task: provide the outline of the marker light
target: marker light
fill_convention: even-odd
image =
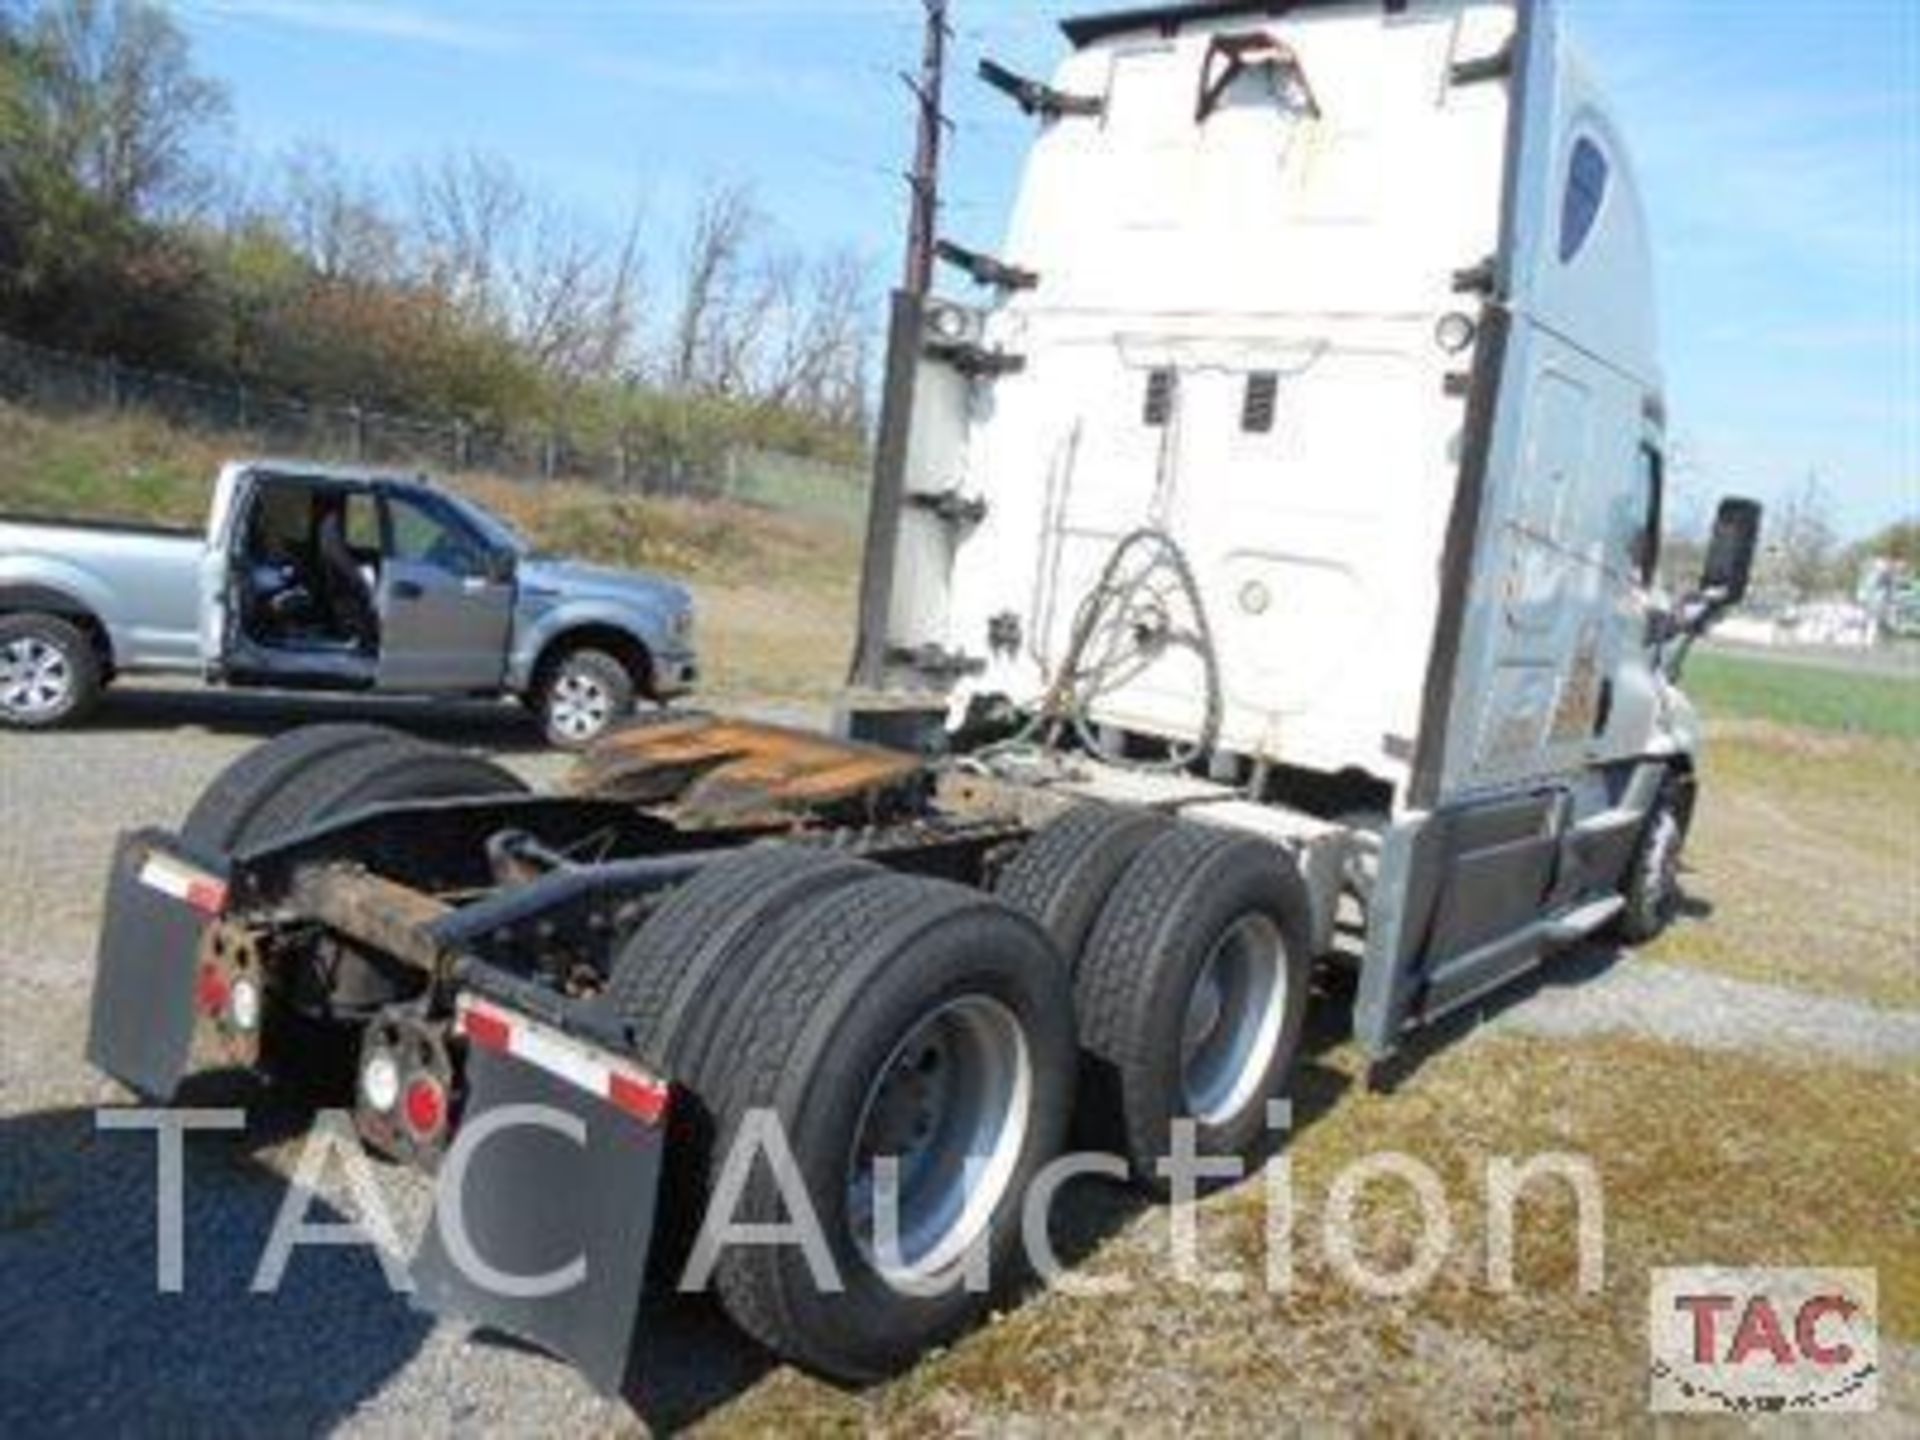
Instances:
[[[1436,323],[1435,339],[1440,348],[1450,354],[1462,353],[1473,344],[1477,333],[1477,328],[1472,318],[1460,312],[1451,312],[1441,316]]]
[[[392,1055],[385,1051],[376,1051],[363,1066],[361,1077],[361,1092],[368,1106],[375,1111],[383,1114],[391,1112],[398,1101],[400,1093],[400,1077],[398,1067]]]
[[[261,1015],[261,999],[258,982],[246,975],[232,982],[226,1004],[226,1016],[233,1029],[250,1034],[258,1028]]]

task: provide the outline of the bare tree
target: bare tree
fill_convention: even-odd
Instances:
[[[1837,578],[1838,538],[1831,520],[1831,508],[1827,494],[1816,475],[1809,475],[1801,487],[1781,502],[1773,529],[1774,541],[1770,548],[1777,557],[1780,577],[1796,599],[1810,598],[1831,587]]]
[[[368,177],[354,173],[329,147],[311,143],[291,153],[285,161],[280,186],[279,211],[291,242],[323,282],[391,283],[400,276],[402,244],[399,227],[387,214],[377,187]]]
[[[765,399],[836,425],[857,426],[864,416],[869,339],[871,272],[859,255],[843,249],[820,259],[807,268],[804,293],[786,311],[777,361],[764,386]]]
[[[513,330],[541,367],[565,381],[610,377],[618,372],[635,328],[640,291],[642,262],[640,218],[636,210],[620,242],[610,247],[590,238],[579,222],[550,207],[536,209],[520,243],[512,253]]]
[[[419,283],[476,324],[505,329],[540,368],[565,384],[615,375],[624,362],[638,322],[644,264],[640,207],[636,206],[618,240],[606,241],[578,217],[537,195],[503,158],[473,151],[448,154],[433,164],[415,167],[407,180]]]
[[[534,201],[507,161],[478,151],[448,152],[433,163],[417,165],[410,175],[411,219],[427,284],[469,312],[505,321],[508,304],[504,291],[512,264],[509,254],[525,227]]]
[[[38,110],[36,127],[57,165],[116,214],[149,218],[191,210],[203,199],[208,173],[195,155],[195,142],[229,113],[224,87],[194,72],[186,38],[164,10],[143,0],[59,0],[40,10],[24,32],[34,78],[28,103]]]
[[[740,330],[760,319],[742,299],[750,247],[766,223],[749,186],[728,184],[710,186],[699,201],[683,254],[678,311],[666,370],[669,383],[680,389],[704,388],[722,390],[738,379],[733,375],[743,352]]]

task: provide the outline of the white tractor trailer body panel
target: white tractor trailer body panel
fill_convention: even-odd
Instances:
[[[1632,632],[1644,622],[1644,587],[1631,561],[1647,516],[1639,452],[1656,386],[1646,240],[1625,154],[1585,76],[1563,55],[1546,12],[1500,3],[1356,3],[1194,19],[1101,35],[1063,61],[1053,88],[1101,101],[1101,113],[1046,119],[1031,153],[1002,259],[1039,277],[987,308],[982,343],[1021,359],[1020,371],[981,381],[923,363],[916,387],[906,489],[984,501],[980,522],[957,528],[910,506],[902,516],[889,639],[984,661],[955,688],[955,714],[980,693],[1035,704],[1057,669],[1080,605],[1120,538],[1143,526],[1170,534],[1198,574],[1225,695],[1217,750],[1327,772],[1358,770],[1390,782],[1404,799],[1423,724],[1443,723],[1447,791],[1500,786],[1606,752],[1646,753],[1656,685]],[[1193,649],[1170,648],[1100,697],[1094,719],[1130,732],[1188,741],[1200,729],[1204,670]],[[1563,260],[1556,231],[1572,145],[1598,146],[1608,168],[1588,236]],[[1471,475],[1469,384],[1489,344],[1511,348],[1493,382],[1484,472]],[[1449,657],[1455,683],[1437,709],[1428,694],[1448,586],[1471,587]],[[1275,41],[1289,63],[1249,65],[1201,105],[1226,43],[1252,35]],[[1483,487],[1469,565],[1447,570],[1447,537],[1465,483]],[[1463,292],[1458,273],[1497,259],[1503,295]],[[1469,78],[1517,47],[1530,50],[1534,75]],[[1600,674],[1640,656],[1638,677]]]

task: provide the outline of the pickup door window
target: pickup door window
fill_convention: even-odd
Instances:
[[[509,565],[447,502],[432,494],[388,490],[383,496],[386,563],[382,568],[380,589],[381,639],[379,682],[381,689],[481,691],[497,687],[503,676],[515,593]]]

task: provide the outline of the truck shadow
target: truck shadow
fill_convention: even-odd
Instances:
[[[359,1413],[417,1358],[437,1323],[388,1287],[380,1266],[365,1246],[305,1244],[295,1248],[276,1291],[251,1292],[275,1221],[292,1188],[268,1153],[305,1132],[311,1115],[262,1104],[259,1091],[230,1076],[197,1076],[178,1100],[182,1106],[246,1108],[247,1132],[188,1132],[184,1160],[184,1266],[180,1293],[162,1293],[157,1284],[156,1141],[151,1132],[100,1131],[93,1108],[60,1108],[0,1119],[0,1434],[192,1433],[324,1433]],[[628,1404],[656,1431],[682,1428],[747,1389],[774,1365],[703,1298],[671,1296],[647,1300]],[[504,1364],[528,1347],[480,1330],[469,1341]],[[316,1197],[303,1214],[311,1227],[341,1226],[351,1217]],[[539,1358],[542,1383],[577,1386],[556,1361]]]
[[[1309,1009],[1300,1058],[1289,1090],[1291,1125],[1265,1134],[1245,1160],[1244,1179],[1228,1183],[1224,1188],[1250,1183],[1269,1159],[1331,1112],[1352,1083],[1351,1077],[1325,1059],[1328,1052],[1348,1039],[1348,1006],[1336,995],[1317,994]],[[1086,1262],[1102,1245],[1159,1204],[1126,1184],[1102,1177],[1086,1177],[1071,1182],[1062,1189],[1052,1214],[1049,1232],[1056,1256],[1069,1268]],[[1041,1294],[1038,1285],[1028,1285],[1017,1293],[1022,1300]],[[1316,982],[1317,991],[1327,984],[1326,976]]]
[[[1619,965],[1634,963],[1635,950],[1615,943],[1596,939],[1579,943],[1548,957],[1542,964],[1477,1001],[1412,1033],[1399,1053],[1375,1066],[1368,1079],[1371,1087],[1389,1092],[1409,1082],[1425,1064],[1481,1028],[1549,990],[1583,987],[1601,981]],[[1680,914],[1691,919],[1710,916],[1713,908],[1709,901],[1690,897],[1682,902]]]
[[[307,1247],[296,1251],[276,1294],[252,1294],[249,1287],[287,1189],[284,1180],[257,1159],[257,1152],[291,1133],[277,1118],[251,1134],[189,1134],[184,1151],[184,1283],[179,1294],[161,1293],[157,1285],[156,1144],[151,1132],[99,1132],[92,1108],[70,1108],[0,1118],[0,1434],[322,1431],[346,1419],[415,1355],[431,1323],[387,1291],[378,1264],[360,1247]],[[317,1224],[338,1223],[346,1217],[317,1200],[307,1214]],[[202,1091],[192,1103],[232,1105],[236,1098]]]
[[[261,1092],[229,1074],[196,1076],[178,1101],[183,1106],[246,1108],[248,1131],[188,1133],[184,1169],[184,1287],[175,1295],[157,1289],[156,1146],[152,1133],[100,1131],[91,1107],[60,1108],[0,1119],[0,1434],[322,1432],[359,1414],[416,1360],[436,1325],[389,1288],[374,1256],[362,1245],[298,1246],[273,1294],[250,1291],[275,1221],[289,1194],[290,1155],[274,1153],[304,1132],[311,1116],[261,1103]],[[648,1295],[624,1403],[648,1428],[665,1433],[685,1428],[746,1392],[779,1363],[736,1330],[709,1296]],[[1053,1240],[1063,1263],[1076,1265],[1152,1203],[1119,1184],[1095,1180],[1068,1185],[1054,1207]],[[1309,1062],[1296,1093],[1296,1133],[1331,1108],[1345,1080]],[[484,1353],[468,1364],[512,1363],[529,1348],[504,1336],[478,1330],[468,1343]],[[341,1225],[350,1217],[316,1197],[304,1213],[311,1226]],[[554,1361],[541,1360],[540,1384],[579,1385]],[[1038,1293],[1030,1285],[1007,1296],[1016,1301]]]

